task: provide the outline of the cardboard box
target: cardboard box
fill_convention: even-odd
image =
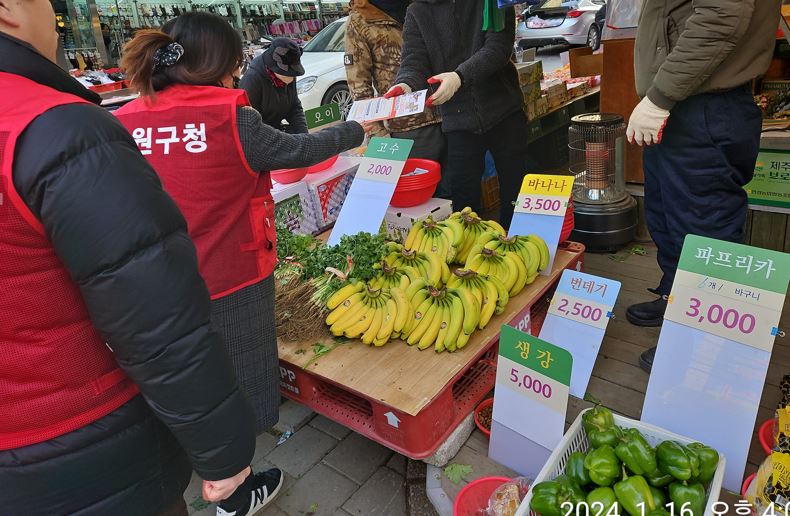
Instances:
[[[402,243],[404,242],[413,224],[420,220],[424,220],[430,215],[434,220],[439,221],[446,219],[452,214],[452,204],[450,200],[434,198],[421,205],[407,208],[389,207],[385,215],[383,227],[385,226],[387,234],[395,241]]]
[[[519,82],[522,86],[536,82],[539,82],[543,80],[543,68],[542,61],[530,61],[532,62],[518,63],[515,65],[519,78]]]
[[[275,219],[278,225],[283,225],[296,234],[313,234],[318,231],[318,227],[314,207],[306,184],[302,181],[285,185],[274,182],[271,193],[275,203]]]
[[[561,81],[551,81],[551,83],[543,85],[550,108],[556,107],[568,101],[569,100],[569,96],[566,84]]]
[[[541,86],[540,81],[521,86],[521,90],[522,92],[525,104],[536,100],[541,97]]]
[[[322,231],[333,224],[337,219],[343,204],[345,200],[358,167],[358,164],[350,165],[344,160],[339,160],[329,169],[322,172],[307,175],[304,180],[307,186],[312,205],[315,213],[318,231]]]

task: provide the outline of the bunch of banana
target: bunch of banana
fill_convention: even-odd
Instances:
[[[514,253],[521,261],[526,269],[526,284],[532,284],[542,269],[541,264],[545,268],[549,259],[547,245],[538,237],[530,237],[516,236],[509,238],[492,231],[484,233],[480,236],[470,252],[471,256],[482,253],[484,249],[493,250],[501,254]],[[515,288],[510,289],[511,297],[521,291],[520,281],[516,281]]]
[[[373,268],[380,271],[378,275],[369,281],[372,289],[388,289],[394,287],[398,287],[404,290],[414,281],[422,277],[422,273],[413,267],[401,264],[395,264],[386,258],[380,262],[373,264]]]
[[[436,253],[440,259],[446,263],[452,263],[456,256],[458,246],[463,242],[463,228],[455,221],[447,221],[437,222],[430,216],[424,220],[416,222],[412,227],[404,245],[405,249],[428,254]]]
[[[396,287],[388,289],[376,289],[361,282],[351,282],[330,297],[326,305],[331,311],[326,320],[333,335],[351,338],[361,338],[362,342],[368,345],[382,346],[392,339],[399,337],[407,322],[413,319],[413,312],[403,289]]]
[[[502,314],[510,298],[508,291],[503,283],[495,276],[485,276],[469,269],[457,269],[453,273],[447,287],[471,293],[480,308],[480,317],[478,323],[479,329],[483,329],[487,326],[494,314]]]
[[[465,267],[482,275],[495,277],[502,282],[511,297],[522,291],[528,280],[528,271],[521,257],[513,252],[500,252],[495,249],[499,246],[495,240],[482,246],[476,244],[469,256]]]
[[[480,316],[480,306],[470,291],[466,290],[442,288],[438,289],[428,285],[422,288],[415,288],[413,284],[407,293],[412,295],[409,302],[414,310],[414,316],[403,331],[403,337],[408,344],[423,350],[433,346],[436,352],[448,351],[452,352],[465,346],[478,324]]]
[[[498,233],[504,236],[506,232],[496,221],[486,221],[482,219],[473,211],[467,207],[461,211],[453,213],[447,220],[448,223],[460,224],[463,231],[463,237],[462,241],[459,245],[457,254],[453,263],[464,265],[468,258],[471,250],[478,238],[484,233],[489,231]]]
[[[446,282],[450,275],[450,270],[446,262],[442,261],[437,253],[426,253],[418,251],[411,251],[399,244],[392,243],[387,245],[387,249],[389,253],[384,259],[390,267],[409,267],[414,269],[432,285],[437,286],[442,282]]]

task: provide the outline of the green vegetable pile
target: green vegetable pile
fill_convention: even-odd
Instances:
[[[611,412],[603,407],[597,406],[583,415],[583,425],[590,447],[588,453],[574,452],[569,456],[563,474],[550,481],[540,483],[532,487],[531,509],[543,516],[562,516],[566,514],[588,514],[600,516],[628,515],[635,516],[668,516],[672,513],[687,516],[703,516],[706,503],[706,488],[713,478],[719,459],[718,451],[701,443],[694,443],[686,446],[674,441],[664,441],[654,449],[637,429],[617,427]]]

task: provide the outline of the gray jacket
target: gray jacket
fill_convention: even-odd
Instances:
[[[659,107],[670,109],[677,103],[694,94],[730,89],[747,83],[765,73],[770,63],[775,43],[775,35],[779,22],[781,0],[645,0],[641,12],[635,51],[635,68],[637,92],[641,98],[646,96]]]
[[[510,115],[522,109],[523,102],[514,65],[511,61],[515,36],[515,17],[513,8],[506,9],[506,28],[499,33],[482,31],[483,0],[414,0],[408,9],[403,34],[404,43],[402,51],[401,67],[395,83],[406,83],[415,91],[427,88],[427,78],[440,73],[456,71],[462,76],[463,85],[452,99],[440,107],[444,132],[462,131],[480,133],[489,131]]]

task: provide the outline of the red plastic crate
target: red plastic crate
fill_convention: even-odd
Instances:
[[[284,396],[298,402],[352,430],[410,458],[419,460],[432,456],[476,406],[494,388],[498,350],[498,339],[494,339],[473,358],[466,369],[459,371],[449,384],[414,417],[379,401],[368,397],[281,359],[281,391]],[[532,335],[538,334],[547,313],[551,297],[559,282],[560,274],[534,298],[530,305],[524,307],[508,324],[523,331],[531,328]],[[582,269],[584,245],[566,241],[559,247],[576,254],[567,268]]]

